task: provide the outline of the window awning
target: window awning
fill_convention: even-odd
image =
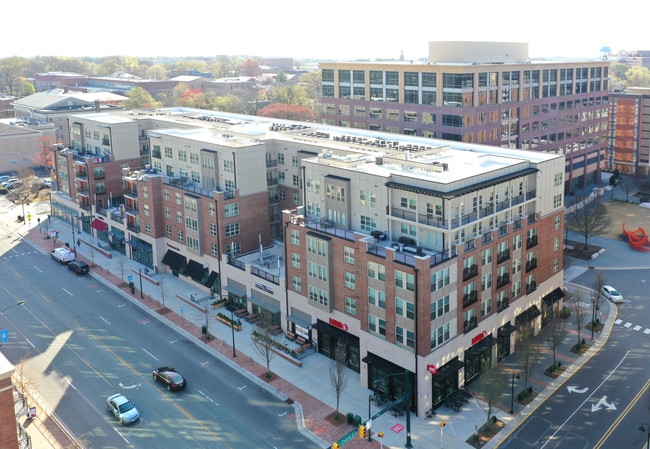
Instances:
[[[542,298],[542,299],[546,305],[550,307],[561,299],[565,297],[565,294],[563,290],[559,287],[554,290],[548,294],[543,297]]]
[[[207,280],[205,285],[209,287],[212,287],[218,276],[218,273],[214,271],[212,271],[209,276]]]
[[[452,375],[456,375],[457,377],[458,370],[464,366],[464,362],[461,361],[456,358],[443,366],[439,368],[436,374],[431,377],[436,382],[440,383]]]
[[[248,299],[250,302],[270,312],[275,314],[280,312],[279,308],[268,303],[268,302],[254,296],[250,296]]]
[[[200,281],[203,279],[206,269],[202,264],[190,259],[187,263],[184,274],[191,277],[194,281]]]
[[[169,266],[173,271],[179,271],[183,264],[186,260],[186,258],[180,254],[172,250],[168,250],[162,260],[162,263]]]
[[[94,219],[92,223],[91,224],[91,228],[93,228],[99,231],[100,232],[104,232],[108,226],[108,224],[99,219]]]
[[[498,330],[498,336],[501,337],[506,337],[513,333],[516,329],[515,325],[514,327],[510,322],[508,322]]]
[[[366,356],[361,360],[364,362],[372,365],[383,370],[389,374],[396,374],[404,372],[404,368],[399,366],[372,353],[368,352]]]
[[[516,316],[515,320],[515,324],[518,326],[526,324],[541,315],[539,308],[535,305],[533,305],[520,314]]]
[[[298,317],[291,315],[290,315],[286,317],[287,320],[305,328],[307,328],[312,327],[310,323]]]
[[[487,351],[491,349],[496,343],[496,339],[491,335],[487,335],[486,337],[481,340],[481,341],[470,347],[465,351],[465,358],[475,358]]]
[[[238,297],[243,298],[247,296],[246,292],[239,289],[235,287],[229,285],[225,285],[223,289],[229,292]]]

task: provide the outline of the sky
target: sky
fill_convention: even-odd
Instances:
[[[389,58],[397,59],[402,51],[406,60],[428,57],[428,41],[485,41],[528,42],[530,57],[598,58],[600,47],[608,46],[614,50],[650,50],[650,34],[626,13],[613,20],[613,3],[602,0],[546,0],[537,2],[518,0],[413,0],[409,1],[365,0],[196,0],[185,3],[167,0],[113,0],[106,2],[71,0],[32,0],[28,2],[5,1],[0,11],[2,35],[0,57],[48,55],[67,56],[103,56],[114,55],[190,57],[195,56],[242,55],[322,60],[339,60]],[[625,10],[650,10],[645,0],[626,2]]]

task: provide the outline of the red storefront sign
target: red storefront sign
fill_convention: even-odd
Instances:
[[[329,320],[329,324],[330,324],[345,331],[349,330],[348,329],[348,327],[346,324],[342,323],[341,322],[330,317]]]
[[[475,345],[487,336],[487,332],[485,331],[483,331],[476,336],[472,338],[472,345]]]
[[[428,364],[427,366],[427,370],[433,375],[435,375],[437,373],[437,369],[435,365]]]

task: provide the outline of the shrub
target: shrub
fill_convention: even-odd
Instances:
[[[527,392],[529,393],[527,394],[532,394],[533,391],[532,386],[529,386]]]
[[[8,189],[4,187],[0,186],[0,194],[4,194],[3,195],[8,193]]]
[[[559,360],[557,363],[557,367],[560,368],[561,367],[561,363]]]
[[[522,401],[523,400],[523,396],[522,393],[519,393],[517,397],[518,402],[519,401]]]
[[[582,345],[585,345],[586,343],[584,337],[582,340]]]
[[[492,421],[495,425],[497,422],[497,418],[496,416],[492,416]]]

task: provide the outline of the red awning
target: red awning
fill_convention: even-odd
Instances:
[[[91,225],[92,228],[96,229],[101,232],[104,232],[108,226],[108,224],[98,219],[94,219]]]

